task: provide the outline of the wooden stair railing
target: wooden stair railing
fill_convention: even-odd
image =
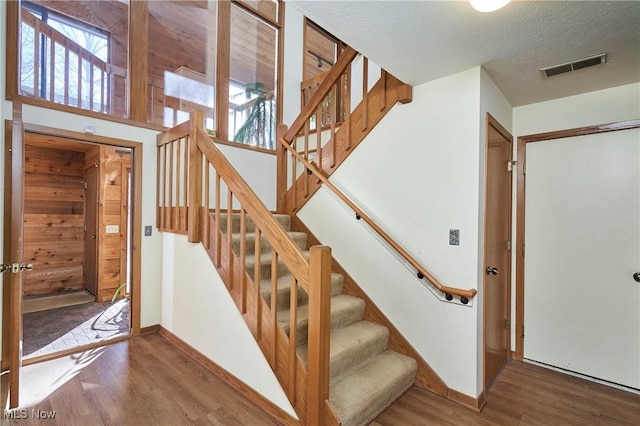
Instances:
[[[351,86],[350,82],[351,64],[358,54],[350,47],[346,47],[331,70],[325,73],[323,82],[312,81],[315,90],[290,128],[279,126],[277,151],[278,159],[278,211],[294,214],[309,200],[315,191],[322,185],[329,189],[353,211],[357,219],[361,219],[413,268],[418,278],[428,280],[449,302],[456,296],[464,306],[477,294],[476,289],[463,289],[444,285],[395,240],[360,207],[329,181],[329,177],[371,129],[384,115],[394,102],[407,102],[411,100],[411,88],[403,84],[383,70],[379,81],[369,93],[368,88],[368,60],[363,57],[362,84],[362,101],[352,112],[345,115],[343,124],[338,127],[331,121],[328,127],[318,126],[319,119],[326,110],[326,105],[331,106],[331,117],[337,117],[338,102],[331,102],[339,97],[344,100],[346,112],[350,111]],[[310,147],[310,128],[315,128],[314,146]],[[357,138],[352,134],[357,131]]]
[[[329,247],[319,246],[311,247],[309,260],[203,130],[203,113],[196,111],[191,114],[191,120],[160,134],[157,140],[157,227],[163,231],[186,234],[191,243],[202,242],[290,401],[303,424],[340,424],[328,403],[329,391],[329,356],[331,277],[331,251]],[[307,292],[309,310],[308,361],[306,369],[296,353],[296,326],[298,298],[294,294],[298,285]],[[277,324],[275,296],[277,292],[279,268],[287,268],[291,275],[291,302],[290,331],[288,336]],[[261,238],[266,238],[270,244],[271,264],[271,304],[266,303],[260,292],[260,264],[257,260],[263,256]],[[247,271],[245,265],[246,255],[245,238],[249,219],[255,224],[255,270]],[[241,237],[240,249],[234,252],[232,239],[232,218],[234,214],[239,216]]]

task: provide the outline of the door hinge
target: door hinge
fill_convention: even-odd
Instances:
[[[521,334],[520,338],[524,339],[525,335],[525,329],[523,325],[521,329]]]
[[[523,175],[526,175],[526,163],[527,162],[523,163],[522,167]]]
[[[512,172],[514,167],[517,166],[518,162],[515,160],[509,160],[507,164],[507,170],[508,172]]]
[[[505,319],[504,321],[504,325],[505,329],[510,330],[511,328],[511,321],[509,319]]]
[[[512,247],[512,245],[511,240],[508,240],[507,243],[507,251],[511,251]]]
[[[522,249],[522,257],[526,256],[525,255],[525,245],[523,242]]]
[[[88,185],[87,181],[85,181],[83,182],[84,186],[85,191],[86,190],[88,189]]]

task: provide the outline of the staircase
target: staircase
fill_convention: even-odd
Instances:
[[[365,302],[359,298],[342,294],[343,275],[331,273],[331,326],[329,362],[330,366],[329,402],[342,425],[364,425],[369,423],[413,385],[416,377],[417,365],[416,360],[388,349],[389,331],[386,327],[364,320]],[[276,298],[272,298],[272,271],[271,246],[265,237],[260,239],[260,256],[255,256],[255,225],[248,216],[245,221],[245,232],[241,232],[241,214],[232,214],[231,238],[234,254],[240,257],[241,245],[245,246],[245,270],[253,280],[258,262],[261,295],[269,307],[275,299],[278,326],[290,337],[290,299],[293,292],[297,300],[296,327],[295,334],[297,355],[306,368],[307,361],[308,296],[300,286],[293,291],[290,283],[295,282],[285,266],[278,268]],[[276,213],[274,217],[300,249],[307,255],[307,233],[291,231],[291,216]],[[220,229],[225,239],[229,226],[226,212],[220,215]]]

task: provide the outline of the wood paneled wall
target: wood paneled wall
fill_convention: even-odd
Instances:
[[[36,265],[34,271],[25,275],[24,296],[37,295],[83,289],[84,225],[84,153],[32,146],[28,142],[33,138],[42,138],[41,136],[25,134],[25,200],[24,233],[24,260]]]
[[[131,154],[119,148],[101,145],[100,150],[99,177],[98,240],[98,280],[97,301],[109,301],[118,287],[126,281],[126,253],[127,218],[126,191],[127,185],[126,172],[132,166]],[[107,226],[118,226],[118,232],[107,232]]]

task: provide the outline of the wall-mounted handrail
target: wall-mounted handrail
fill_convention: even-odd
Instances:
[[[328,188],[355,212],[356,218],[364,220],[375,232],[401,256],[410,264],[414,267],[419,277],[424,277],[430,282],[440,291],[446,295],[459,296],[464,304],[468,303],[468,299],[473,298],[477,293],[477,289],[471,289],[467,290],[443,285],[439,280],[424,267],[385,231],[368,215],[332,183],[318,168],[315,164],[310,162],[297,152],[291,144],[287,143],[283,137],[278,140],[287,150]]]

